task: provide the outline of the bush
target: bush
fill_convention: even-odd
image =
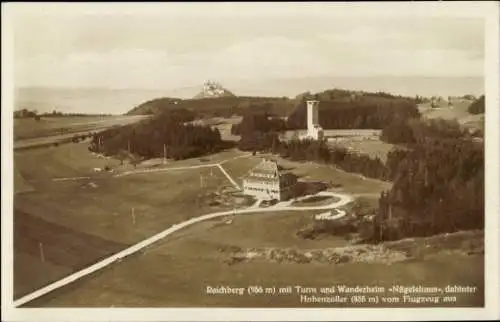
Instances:
[[[468,112],[472,114],[481,114],[485,113],[485,97],[483,94],[482,96],[471,104],[468,109]]]
[[[382,131],[380,138],[383,141],[394,144],[407,143],[414,143],[415,141],[413,134],[413,130],[408,123],[408,120],[396,118],[386,127]]]
[[[373,239],[374,237],[375,230],[373,221],[369,220],[361,220],[359,224],[358,225],[358,232],[359,236],[362,241],[368,241]]]

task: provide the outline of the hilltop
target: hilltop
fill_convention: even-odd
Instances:
[[[206,81],[204,84],[203,89],[201,92],[194,96],[195,99],[206,98],[231,97],[236,96],[231,92],[223,87],[222,86],[221,84],[213,81]]]
[[[217,97],[189,99],[180,99],[164,97],[151,100],[141,104],[126,113],[128,115],[157,115],[167,110],[180,107],[197,112],[200,117],[207,116],[226,117],[230,117],[234,115],[242,115],[246,110],[250,109],[258,111],[264,111],[280,116],[285,116],[296,106],[296,101],[288,98],[270,97],[229,96]]]
[[[473,101],[465,97],[452,98],[449,105],[445,99],[440,100],[443,106],[439,105],[435,108],[431,108],[431,99],[421,96],[411,97],[391,94],[384,92],[370,92],[335,88],[315,93],[307,92],[300,93],[293,98],[281,97],[224,96],[214,96],[201,98],[183,99],[164,97],[151,100],[141,104],[127,113],[129,115],[157,115],[173,108],[183,108],[194,112],[197,118],[244,116],[249,113],[265,113],[269,116],[287,118],[287,128],[291,130],[305,128],[305,118],[306,112],[305,99],[316,99],[321,101],[320,112],[321,125],[326,129],[349,128],[376,128],[381,129],[390,123],[393,115],[402,113],[407,116],[416,117],[420,114],[425,118],[440,118],[451,119],[456,118],[463,126],[483,129],[483,114],[471,114],[469,107]],[[475,105],[477,112],[484,110],[484,100],[479,99]]]
[[[162,97],[153,99],[138,105],[125,114],[130,115],[156,115],[173,108],[180,107],[194,111],[201,117],[205,116],[228,117],[235,115],[244,115],[248,109],[259,112],[266,112],[272,115],[280,117],[288,117],[306,97],[313,97],[327,103],[327,105],[346,105],[353,106],[360,102],[370,104],[374,106],[391,102],[398,103],[402,101],[412,102],[416,99],[410,97],[396,96],[387,93],[381,92],[374,93],[341,89],[333,89],[315,93],[306,92],[299,94],[293,98],[285,97],[236,96],[215,83],[215,85],[209,82],[209,85],[205,84],[205,90],[191,99],[183,99],[168,97]]]
[[[133,108],[124,115],[155,115],[160,113],[161,111],[169,109],[177,106],[181,99],[165,97],[161,97],[144,102]]]

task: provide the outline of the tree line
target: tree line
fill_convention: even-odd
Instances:
[[[329,146],[325,140],[317,141],[295,137],[289,140],[282,139],[283,127],[265,115],[249,115],[245,116],[239,126],[233,129],[242,136],[237,146],[242,150],[271,152],[295,161],[312,161],[335,165],[344,171],[362,174],[367,177],[394,182],[392,188],[381,194],[375,219],[372,223],[368,240],[376,242],[413,236],[423,236],[466,229],[482,228],[484,224],[484,146],[471,140],[468,132],[461,128],[457,121],[439,119],[423,120],[416,118],[397,117],[382,130],[381,138],[388,142],[406,146],[406,149],[396,148],[389,152],[385,163],[379,159],[353,152],[339,146]]]
[[[388,170],[384,163],[377,157],[373,158],[366,154],[352,152],[341,146],[329,146],[325,140],[316,140],[292,138],[290,141],[275,141],[269,150],[271,153],[278,153],[281,157],[296,161],[312,161],[325,164],[332,164],[347,172],[357,173],[367,177],[383,180],[387,180],[389,176]]]
[[[415,145],[413,149],[390,154],[387,162],[391,179],[393,183],[391,190],[383,193],[379,200],[379,208],[374,223],[374,232],[371,239],[376,242],[414,236],[426,236],[438,233],[451,232],[468,229],[484,229],[484,145],[470,141],[455,139],[443,139]]]
[[[229,143],[222,141],[219,131],[208,126],[188,123],[194,120],[195,114],[188,110],[179,108],[166,111],[156,117],[133,124],[115,127],[102,131],[94,136],[89,147],[90,151],[112,155],[122,155],[125,151],[130,154],[137,155],[146,159],[164,156],[176,160],[200,156],[216,152],[229,147]]]
[[[439,119],[441,118],[424,120],[418,119],[406,119],[396,118],[387,126],[383,129],[380,138],[383,141],[394,144],[401,144],[412,145],[417,144],[421,145],[434,140],[469,138],[469,132],[460,125],[456,119],[451,120]]]
[[[323,129],[382,129],[393,120],[397,118],[405,119],[419,117],[419,112],[415,104],[406,100],[384,99],[377,98],[378,103],[374,103],[371,98],[362,97],[362,98],[350,100],[321,101],[319,105],[319,122]],[[291,130],[307,128],[307,104],[303,100],[292,112],[287,119],[287,128]]]
[[[14,118],[18,119],[25,118],[33,118],[38,121],[39,120],[43,117],[60,117],[81,116],[109,116],[112,114],[96,114],[74,113],[65,113],[55,110],[51,112],[46,112],[40,113],[36,110],[31,110],[24,108],[25,109],[16,110],[13,114]]]
[[[374,223],[372,241],[381,241],[413,236],[425,236],[445,232],[452,232],[464,229],[482,229],[484,225],[484,144],[472,140],[468,132],[460,126],[456,120],[445,120],[441,119],[421,120],[409,119],[411,120],[395,120],[382,131],[381,139],[391,143],[405,144],[409,148],[405,150],[394,150],[389,153],[386,163],[388,170],[389,178],[393,183],[391,190],[383,193],[379,200],[379,208]]]
[[[321,101],[318,112],[320,125],[325,129],[382,129],[388,124],[396,122],[403,122],[409,119],[421,117],[413,100],[406,98],[395,98],[382,93],[381,96],[365,94],[359,98],[346,98],[344,91],[336,90],[334,100],[326,101]],[[242,113],[243,118],[241,122],[232,126],[231,133],[235,135],[241,135],[243,141],[248,141],[248,136],[259,136],[263,133],[276,132],[281,133],[288,130],[307,129],[307,100],[322,97],[317,95],[304,95],[300,98],[300,102],[286,119],[271,113],[269,108],[253,106]]]
[[[405,119],[410,118],[416,118],[420,116],[415,98],[396,96],[383,92],[373,93],[357,92],[335,89],[315,94],[304,93],[300,98],[300,102],[288,116],[287,121],[287,126],[288,130],[303,129],[307,128],[307,105],[306,101],[311,99],[320,101],[318,115],[319,113],[319,123],[325,129],[382,129],[393,120],[397,118]]]
[[[249,110],[244,114],[241,122],[237,124],[233,124],[231,128],[231,133],[234,135],[246,135],[250,134],[254,132],[275,132],[282,133],[287,130],[286,121],[282,118],[276,117],[267,111],[261,111]]]

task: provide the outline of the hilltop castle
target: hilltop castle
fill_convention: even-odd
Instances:
[[[215,81],[208,80],[207,82],[206,80],[203,86],[203,90],[194,97],[195,98],[212,98],[230,96],[234,96],[234,94],[227,90],[228,89],[223,88],[221,84]]]

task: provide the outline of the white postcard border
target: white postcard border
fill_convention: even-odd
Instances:
[[[486,108],[487,112],[485,141],[486,155],[485,166],[487,170],[486,182],[485,277],[485,308],[449,308],[359,309],[355,308],[309,309],[200,309],[196,308],[182,309],[88,309],[13,308],[13,264],[12,243],[13,239],[12,220],[13,198],[13,122],[12,118],[13,102],[13,42],[12,20],[15,13],[26,10],[35,11],[43,6],[43,12],[60,12],[65,10],[73,14],[98,12],[123,13],[127,12],[153,14],[159,11],[158,7],[168,4],[136,3],[82,3],[68,4],[2,3],[2,220],[2,321],[164,321],[168,320],[183,321],[203,320],[207,321],[272,320],[298,321],[303,320],[449,320],[495,319],[499,317],[499,240],[500,222],[498,217],[500,213],[499,200],[499,148],[500,102],[498,93],[499,87],[499,7],[498,2],[418,3],[338,3],[310,3],[265,3],[189,4],[175,3],[169,8],[177,10],[193,10],[198,7],[201,11],[209,7],[220,6],[221,10],[266,10],[268,14],[296,13],[299,6],[304,10],[317,11],[317,14],[326,14],[327,10],[319,6],[337,6],[337,11],[341,14],[348,12],[364,13],[371,16],[393,14],[406,14],[430,16],[450,15],[464,17],[485,17],[486,44],[485,75]]]

